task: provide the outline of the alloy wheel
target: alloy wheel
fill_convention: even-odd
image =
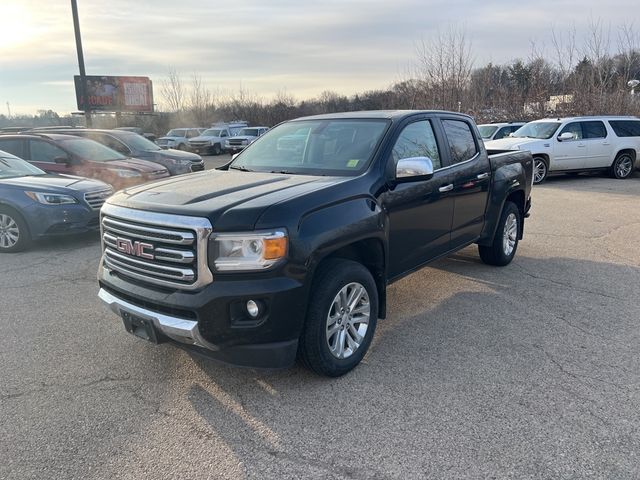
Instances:
[[[633,163],[632,158],[628,155],[621,155],[618,160],[615,167],[616,169],[616,173],[619,178],[625,178],[630,175],[633,167]]]
[[[545,178],[547,173],[547,169],[546,165],[544,161],[540,159],[534,159],[534,183],[538,183],[542,182]]]
[[[14,219],[10,216],[6,214],[0,214],[0,248],[10,248],[14,246],[18,243],[20,235],[19,227]]]
[[[504,254],[508,257],[513,253],[516,243],[517,239],[518,227],[518,223],[516,215],[514,213],[510,213],[507,217],[505,222],[503,234],[503,248]]]
[[[340,360],[352,356],[365,339],[370,319],[370,307],[369,296],[365,287],[356,281],[344,286],[335,297],[327,314],[326,327],[326,341],[332,355]]]

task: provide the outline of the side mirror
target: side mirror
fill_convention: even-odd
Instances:
[[[573,140],[575,138],[575,134],[574,134],[570,132],[564,132],[558,136],[558,140],[561,141]]]
[[[67,164],[71,163],[71,161],[69,157],[65,156],[58,156],[54,158],[54,162],[57,164]]]
[[[425,180],[432,178],[434,172],[432,159],[426,157],[413,157],[409,158],[401,159],[397,162],[395,178],[397,183]]]

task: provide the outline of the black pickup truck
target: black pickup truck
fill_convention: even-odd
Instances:
[[[131,188],[113,195],[101,210],[103,256],[99,270],[100,298],[121,317],[127,331],[152,342],[172,341],[220,360],[244,366],[279,367],[290,365],[297,356],[314,371],[329,376],[343,375],[360,363],[370,344],[379,318],[386,318],[386,286],[432,261],[476,242],[483,262],[503,266],[513,259],[529,212],[533,172],[532,155],[521,150],[487,154],[472,118],[461,114],[437,111],[374,111],[322,115],[285,122],[266,133],[224,167]]]

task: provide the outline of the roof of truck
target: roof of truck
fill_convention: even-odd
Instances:
[[[535,120],[532,122],[544,122],[542,121],[551,122],[549,121],[558,122],[572,121],[585,120],[639,120],[639,118],[635,116],[604,115],[598,115],[596,116],[585,116],[563,117],[552,117]]]
[[[370,111],[364,111],[344,112],[323,114],[298,118],[292,121],[316,119],[380,119],[399,120],[417,114],[431,114],[435,113],[440,114],[453,114],[471,118],[470,116],[461,113],[436,110],[374,110]]]

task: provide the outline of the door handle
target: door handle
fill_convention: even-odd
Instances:
[[[578,144],[577,147],[582,148],[586,147],[586,144],[582,143],[584,144]]]
[[[442,186],[439,188],[439,192],[443,193],[446,192],[453,190],[454,186],[453,184],[447,184],[449,185]]]
[[[490,174],[487,172],[485,172],[477,175],[477,179],[480,180],[484,179],[489,178]]]

